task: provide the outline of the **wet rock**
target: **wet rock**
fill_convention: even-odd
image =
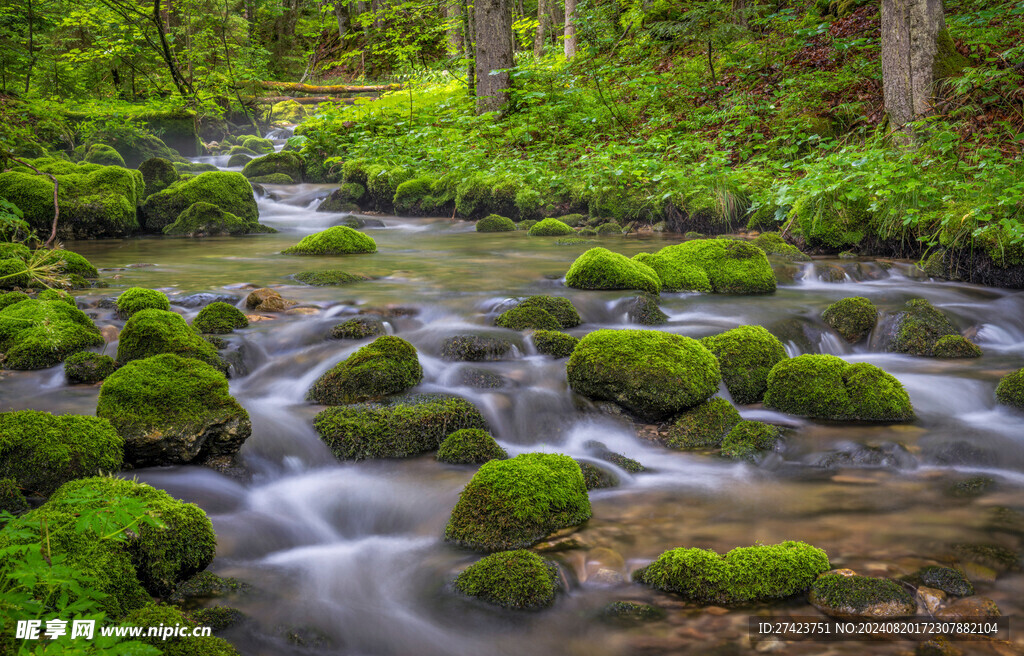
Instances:
[[[826,615],[844,619],[884,619],[911,616],[916,613],[917,605],[915,598],[900,584],[890,579],[856,576],[823,575],[817,579],[811,589],[809,596],[809,602]]]
[[[307,401],[324,405],[338,405],[378,399],[405,391],[416,385],[422,380],[423,372],[415,347],[403,339],[393,336],[382,336],[360,349],[325,373],[314,382],[307,395]]]
[[[917,587],[916,598],[920,607],[923,607],[930,614],[934,614],[942,605],[946,601],[947,594],[941,590],[924,586]]]
[[[661,620],[665,618],[666,614],[664,610],[656,606],[630,601],[616,601],[605,606],[601,611],[600,615],[602,619],[619,623],[631,624]]]
[[[361,315],[333,326],[330,333],[330,338],[335,339],[364,339],[384,335],[386,331],[382,320],[379,316],[369,315]]]
[[[1002,615],[1001,611],[994,601],[985,597],[973,596],[957,600],[938,611],[935,615],[938,619],[958,621],[971,621],[996,619]]]
[[[912,583],[937,589],[950,595],[961,597],[969,596],[974,594],[974,588],[961,571],[947,567],[929,566],[905,578]]]
[[[871,301],[862,297],[849,297],[836,302],[828,306],[822,314],[824,321],[844,339],[851,344],[859,342],[865,338],[876,325],[878,316],[878,310]]]
[[[963,561],[976,563],[990,567],[999,572],[1011,570],[1018,570],[1020,566],[1020,555],[1016,552],[999,545],[987,544],[958,544],[953,547],[954,553]]]
[[[181,605],[193,600],[220,598],[249,592],[252,588],[249,584],[234,578],[221,577],[209,571],[202,571],[178,586],[168,600],[173,603]]]
[[[261,288],[255,290],[248,295],[246,299],[246,309],[253,310],[259,312],[282,312],[297,304],[295,301],[283,299],[277,291],[267,288]]]
[[[657,432],[657,439],[667,447],[677,449],[712,448],[719,446],[727,433],[742,420],[738,412],[726,399],[715,397],[679,415],[664,429]]]
[[[471,387],[481,389],[498,389],[506,386],[507,380],[499,374],[486,369],[476,368],[463,368],[456,373],[454,383],[456,385]]]
[[[625,578],[620,572],[606,568],[600,568],[587,578],[587,582],[592,584],[604,586],[613,586],[620,585],[626,582]]]
[[[222,302],[233,306],[237,301],[236,297],[228,294],[206,293],[197,293],[173,299],[173,304],[181,307],[190,308],[200,308],[215,302]]]
[[[512,351],[513,345],[508,339],[496,337],[477,335],[458,335],[446,339],[442,344],[441,353],[442,358],[453,361],[472,361],[472,362],[501,360]]]
[[[104,325],[99,328],[101,336],[102,336],[105,343],[117,342],[121,331],[115,326],[111,325]]]
[[[963,565],[964,573],[970,581],[974,581],[982,583],[994,583],[998,577],[996,570],[981,564],[972,562],[968,562]]]
[[[917,468],[917,460],[902,444],[888,442],[877,446],[854,443],[844,444],[840,449],[815,456],[811,458],[810,465],[832,470],[843,468],[879,468],[897,470],[908,470]]]
[[[94,384],[102,381],[116,369],[115,361],[110,356],[84,351],[68,356],[64,363],[65,377],[70,384]]]
[[[620,454],[610,451],[604,443],[597,441],[591,440],[584,443],[584,448],[588,449],[589,455],[617,466],[631,473],[637,473],[646,471],[645,467],[637,461]]]
[[[944,336],[959,336],[958,332],[946,316],[924,299],[914,299],[907,302],[906,307],[890,321],[886,321],[886,328],[883,335],[885,350],[914,355],[931,357],[935,355],[934,349],[937,341]]]
[[[506,608],[519,609],[544,608],[553,604],[559,585],[558,569],[556,565],[529,551],[518,550],[499,552],[481,559],[459,574],[453,585],[460,592]]]
[[[668,317],[660,308],[656,300],[650,296],[646,295],[639,295],[629,303],[627,310],[627,316],[630,322],[646,326],[661,325],[667,323]]]
[[[963,652],[949,641],[945,636],[939,636],[935,638],[919,644],[915,649],[914,656],[962,656]]]
[[[987,476],[976,476],[958,481],[952,485],[947,490],[947,494],[954,497],[963,498],[975,498],[986,494],[991,491],[995,486],[995,480]]]
[[[570,335],[557,331],[547,330],[537,330],[532,334],[532,339],[539,354],[548,355],[557,358],[562,358],[569,357],[579,342],[579,339]]]
[[[610,488],[619,486],[619,479],[615,474],[603,468],[587,462],[577,460],[584,477],[585,485],[588,490]]]

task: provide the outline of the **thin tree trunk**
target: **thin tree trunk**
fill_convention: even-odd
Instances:
[[[349,33],[350,29],[351,19],[348,6],[343,3],[343,0],[335,0],[334,9],[338,26],[339,39],[343,46],[345,36]]]
[[[881,28],[884,103],[892,128],[904,133],[905,140],[911,137],[905,126],[909,123],[930,113],[932,107],[934,71],[939,35],[945,28],[942,0],[883,0]]]
[[[462,0],[462,9],[464,32],[464,52],[467,62],[467,87],[469,96],[474,96],[476,92],[475,65],[476,65],[474,42],[473,41],[474,30],[473,27],[473,11],[468,0]]]
[[[477,112],[482,113],[502,110],[508,100],[508,90],[511,86],[511,77],[509,71],[514,66],[513,53],[512,16],[509,0],[477,0],[474,9],[475,33]]]
[[[576,4],[576,0],[565,0],[564,42],[563,41],[565,57],[570,60],[576,54],[577,48],[577,41],[575,21]]]
[[[550,8],[550,4],[551,0],[538,0],[538,25],[535,37],[533,50],[535,58],[539,58],[543,56],[547,35],[552,31],[552,20]]]
[[[29,56],[28,67],[26,72],[25,89],[25,94],[29,93],[33,65],[35,61],[34,46],[34,7],[33,0],[28,0],[27,4],[28,16],[28,48]]]
[[[447,37],[449,51],[455,55],[463,51],[463,33],[460,24],[462,21],[462,3],[458,0],[451,0],[446,8],[446,17],[448,22]]]

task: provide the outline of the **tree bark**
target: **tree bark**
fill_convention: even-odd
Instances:
[[[909,138],[906,124],[927,115],[932,109],[934,70],[939,35],[945,28],[942,0],[883,0],[881,14],[883,86],[884,103],[893,130],[903,131]]]
[[[462,11],[462,4],[461,0],[450,0],[446,8],[446,17],[448,25],[447,32],[447,38],[449,50],[452,54],[458,54],[463,52]]]
[[[344,39],[350,30],[351,20],[349,7],[341,0],[335,0],[334,10],[338,26],[339,38],[340,42],[344,45]]]
[[[298,83],[294,83],[271,81],[261,81],[257,83],[262,88],[274,90],[285,90],[295,92],[314,93],[323,95],[366,92],[379,92],[402,89],[402,85],[398,84],[371,85],[367,86],[351,85],[333,85],[321,86]]]
[[[511,86],[511,77],[508,71],[514,66],[513,53],[512,16],[509,0],[476,0],[474,12],[475,32],[477,113],[482,113],[501,110],[508,101],[508,90]]]
[[[552,0],[538,0],[538,25],[535,37],[533,50],[535,58],[539,58],[543,56],[545,44],[545,40],[552,30],[553,24],[550,5]]]
[[[476,66],[475,51],[473,40],[474,31],[473,26],[473,9],[468,0],[462,0],[462,6],[464,45],[464,57],[467,61],[467,87],[469,96],[475,96],[476,92],[475,67]]]
[[[577,40],[575,22],[576,0],[565,0],[564,41],[564,51],[566,59],[570,59],[576,54],[577,46]]]

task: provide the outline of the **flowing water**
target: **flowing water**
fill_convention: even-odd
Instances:
[[[538,355],[525,337],[511,360],[489,363],[451,363],[438,357],[445,337],[488,330],[495,313],[517,295],[552,294],[569,297],[585,319],[576,336],[601,327],[630,328],[624,305],[633,293],[568,290],[560,278],[585,245],[558,245],[555,238],[532,238],[523,233],[476,234],[468,221],[382,217],[382,225],[365,229],[378,243],[378,254],[328,258],[283,256],[278,253],[306,234],[340,223],[346,215],[313,212],[330,185],[269,186],[259,202],[262,222],[280,230],[279,234],[236,238],[107,240],[68,244],[104,270],[111,289],[82,292],[79,303],[102,324],[121,325],[98,301],[132,285],[162,289],[186,317],[198,311],[197,292],[226,296],[240,305],[251,286],[271,286],[310,309],[255,323],[234,337],[232,392],[252,417],[253,435],[241,451],[252,476],[242,482],[199,467],[151,468],[132,474],[208,511],[219,539],[213,571],[253,583],[254,592],[230,601],[250,618],[224,635],[245,655],[330,654],[395,656],[750,653],[745,620],[752,612],[814,614],[803,601],[723,613],[700,610],[638,585],[609,583],[605,568],[628,578],[630,571],[678,545],[719,549],[798,538],[825,549],[834,563],[866,574],[898,576],[930,563],[953,563],[960,544],[999,545],[1020,555],[1024,530],[1024,423],[1021,415],[994,403],[997,379],[1024,364],[1024,293],[923,279],[908,262],[822,259],[806,265],[775,264],[781,288],[766,298],[664,293],[660,301],[671,322],[659,329],[699,338],[743,324],[763,324],[783,340],[790,354],[829,353],[878,365],[902,380],[919,415],[915,424],[897,426],[854,425],[801,420],[753,406],[739,408],[744,416],[788,425],[784,451],[758,466],[721,461],[711,456],[670,451],[638,438],[631,424],[574,398],[566,384],[564,362]],[[576,535],[585,548],[547,554],[561,564],[567,590],[552,609],[535,614],[500,611],[450,593],[454,573],[480,556],[450,547],[441,540],[445,521],[474,468],[438,464],[431,455],[404,460],[339,463],[318,439],[304,394],[316,377],[365,343],[325,340],[331,326],[365,308],[406,309],[390,312],[387,329],[416,345],[426,374],[419,390],[462,394],[481,408],[498,440],[511,454],[546,450],[588,459],[587,440],[595,440],[648,466],[647,474],[619,473],[620,487],[590,493],[595,517]],[[851,294],[869,297],[882,311],[896,311],[908,298],[927,297],[986,351],[980,360],[945,361],[881,353],[875,341],[852,348],[829,331],[818,317],[826,304]],[[95,411],[97,387],[65,387],[60,367],[40,372],[2,372],[5,408],[87,413]],[[671,610],[666,620],[638,627],[609,626],[595,618],[603,604],[621,599],[654,602]],[[1024,611],[1024,576],[1012,569],[976,586],[1008,615]],[[306,287],[289,278],[300,270],[338,268],[376,278],[348,287]],[[592,240],[627,256],[680,240],[675,235]],[[866,643],[794,643],[780,653],[864,654]],[[979,474],[992,478],[995,486],[978,498],[950,496],[952,484]],[[503,387],[483,390],[462,385],[467,368],[501,375]],[[898,653],[911,643],[872,643],[870,653]]]

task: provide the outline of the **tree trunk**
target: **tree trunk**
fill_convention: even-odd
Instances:
[[[335,0],[334,10],[337,20],[340,44],[344,45],[344,40],[350,29],[350,25],[351,21],[349,7],[341,0]]]
[[[906,124],[928,114],[931,110],[933,94],[934,70],[940,32],[945,31],[945,24],[942,0],[882,0],[881,25],[884,103],[892,128],[907,133]]]
[[[469,96],[475,96],[476,91],[475,70],[476,60],[473,39],[474,32],[473,25],[473,9],[468,0],[462,0],[462,6],[464,45],[464,57],[467,61],[467,87]]]
[[[255,83],[263,88],[274,90],[285,90],[295,92],[313,93],[323,95],[368,92],[381,92],[402,89],[402,84],[364,85],[314,85],[273,81],[262,81]]]
[[[25,94],[29,93],[33,66],[35,62],[34,35],[34,6],[32,0],[28,0],[27,6],[28,24],[28,51],[29,57],[25,83]]]
[[[576,54],[577,46],[577,40],[575,22],[576,0],[565,0],[564,42],[564,51],[566,59],[570,59]]]
[[[538,0],[538,25],[534,42],[534,54],[535,58],[539,58],[543,56],[545,44],[545,40],[552,30],[552,18],[550,8],[550,2],[553,0]]]
[[[513,53],[512,18],[509,0],[477,0],[474,8],[475,35],[477,112],[481,113],[501,110],[507,102],[512,79],[508,71],[514,66]]]
[[[460,0],[450,0],[446,8],[446,17],[448,26],[447,33],[448,49],[453,54],[463,53],[462,9],[462,4]]]
[[[744,28],[748,27],[748,12],[746,4],[746,0],[732,0],[732,8],[736,23],[737,24]]]

